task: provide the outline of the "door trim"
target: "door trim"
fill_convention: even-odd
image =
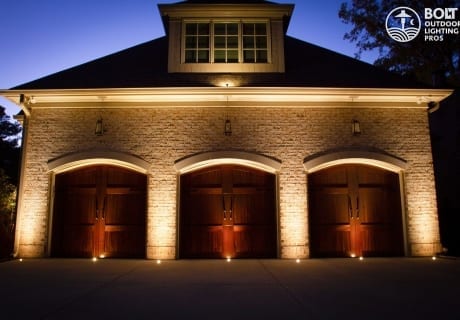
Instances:
[[[91,151],[86,151],[75,153],[67,154],[57,158],[52,159],[48,161],[48,170],[56,174],[81,167],[92,165],[112,165],[125,168],[145,174],[150,170],[151,164],[143,159],[130,154],[108,150],[93,150]]]
[[[306,158],[303,165],[308,174],[333,166],[344,164],[365,164],[377,167],[397,173],[407,169],[408,165],[406,161],[402,159],[386,153],[380,152],[360,150],[345,150],[340,151],[317,154]]]
[[[307,174],[310,174],[323,169],[342,164],[363,164],[377,167],[399,174],[399,184],[401,204],[404,250],[405,256],[409,256],[409,246],[407,230],[407,218],[404,176],[404,172],[409,166],[406,160],[402,159],[380,150],[366,150],[344,149],[337,151],[321,152],[305,158],[303,165]]]
[[[241,151],[217,151],[215,152],[206,152],[193,155],[176,161],[174,165],[179,174],[183,174],[200,169],[211,166],[225,164],[232,164],[241,165],[275,174],[281,169],[281,161],[277,159],[260,154]]]
[[[274,180],[273,190],[274,202],[275,226],[275,242],[276,258],[280,258],[280,242],[279,219],[279,177],[277,173],[268,171],[253,167],[254,166],[243,165],[240,163],[229,162],[208,165],[191,170],[184,173],[177,173],[177,209],[176,222],[177,226],[176,239],[177,248],[176,253],[176,259],[183,258],[181,254],[182,249],[180,244],[181,242],[181,205],[182,195],[181,191],[182,187],[181,184],[182,176],[186,174],[190,173],[199,169],[204,169],[208,167],[231,166],[237,166],[251,168],[263,172],[267,173],[273,176]],[[224,194],[222,187],[218,194]],[[236,229],[240,230],[242,228],[236,225]],[[234,193],[238,195],[238,192]],[[238,188],[241,189],[246,189],[244,188]],[[214,193],[215,191],[211,191]]]
[[[56,176],[71,170],[77,169],[77,170],[89,167],[101,165],[104,166],[112,166],[147,175],[148,171],[144,170],[137,166],[132,165],[126,162],[104,159],[105,158],[95,159],[85,159],[81,161],[71,161],[67,163],[59,159],[76,159],[73,155],[57,158],[62,164],[51,171],[49,177],[49,183],[50,187],[48,191],[48,218],[47,238],[45,250],[45,256],[50,257],[52,251],[53,229],[55,197]],[[126,154],[114,152],[110,152],[110,154],[127,155]],[[82,153],[74,154],[78,157],[87,153]],[[146,195],[148,198],[149,190],[147,184]],[[135,158],[137,157],[128,155],[129,156]],[[147,228],[147,224],[146,222],[145,228]],[[143,160],[139,158],[138,159]]]

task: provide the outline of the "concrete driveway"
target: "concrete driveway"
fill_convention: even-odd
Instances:
[[[0,263],[0,319],[340,319],[460,319],[460,260],[419,258],[369,258],[362,261],[358,259],[320,259],[302,260],[299,264],[292,260],[189,260],[164,261],[160,264],[151,260],[101,260],[95,261],[81,259],[44,259],[16,260]]]

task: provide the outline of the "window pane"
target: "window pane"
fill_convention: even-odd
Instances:
[[[244,23],[243,26],[243,35],[254,35],[254,24],[246,23]]]
[[[227,47],[230,48],[238,48],[238,37],[236,36],[230,36],[229,38],[228,36],[227,43]]]
[[[223,36],[217,36],[215,37],[214,38],[214,47],[217,48],[225,48],[225,37]]]
[[[252,36],[244,36],[243,39],[243,47],[244,49],[249,48],[254,48],[254,37]]]
[[[264,36],[260,36],[256,37],[256,46],[257,48],[262,49],[267,48],[267,38]]]
[[[232,63],[237,63],[238,61],[238,50],[229,50],[227,53],[227,62]]]
[[[226,52],[225,50],[215,50],[214,53],[214,62],[220,63],[222,62],[226,62],[226,56],[225,58]]]
[[[196,62],[196,51],[186,50],[185,53],[185,62],[192,63]]]
[[[189,23],[187,24],[186,25],[186,35],[196,35],[197,33],[197,24],[195,23]]]
[[[268,60],[267,55],[267,51],[265,50],[257,50],[256,53],[256,62],[261,63],[266,63]]]
[[[214,25],[214,33],[217,35],[224,35],[226,34],[225,29],[225,24],[221,23],[217,23],[215,24]]]
[[[236,23],[229,23],[231,24],[227,24],[227,34],[230,35],[238,35],[238,24]]]
[[[209,35],[209,24],[205,23],[199,23],[198,26],[198,34],[201,35]]]
[[[191,48],[196,48],[196,37],[192,36],[187,36],[186,39],[186,45],[185,43],[186,48],[190,49]]]
[[[264,23],[256,23],[255,26],[255,34],[258,35],[266,35],[267,33],[266,28],[266,24]]]
[[[203,63],[208,63],[209,61],[209,51],[207,50],[198,50],[198,62]]]
[[[198,37],[198,48],[209,48],[209,37],[205,36],[202,36]]]
[[[185,62],[194,63],[207,63],[211,62],[222,63],[237,63],[241,62],[250,63],[264,63],[268,62],[268,36],[267,38],[268,27],[268,23],[226,23],[222,22],[218,23],[185,23],[185,49],[184,53],[185,57]],[[211,26],[212,28],[213,39],[210,39],[211,33]],[[212,56],[214,61],[211,61],[211,50],[213,50]]]
[[[243,52],[244,58],[244,62],[251,63],[255,62],[255,58],[254,51],[252,50],[244,50],[244,54]]]

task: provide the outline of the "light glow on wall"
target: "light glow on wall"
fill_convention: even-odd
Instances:
[[[282,186],[279,191],[280,213],[280,217],[279,221],[280,225],[280,231],[281,257],[287,259],[293,259],[308,258],[308,235],[307,212],[306,198],[298,196],[306,193],[306,180],[304,176],[299,181],[305,182],[305,184],[299,183],[294,178],[294,181],[290,182],[291,177],[280,174],[280,186]]]
[[[21,219],[17,225],[16,230],[16,234],[19,235],[17,242],[19,247],[14,249],[17,250],[18,255],[22,257],[35,257],[44,255],[43,248],[43,239],[45,236],[41,231],[43,230],[40,217],[37,213],[43,213],[43,216],[46,216],[46,206],[42,206],[40,201],[30,197],[28,203],[24,204],[24,209],[21,215],[18,214],[17,220]]]

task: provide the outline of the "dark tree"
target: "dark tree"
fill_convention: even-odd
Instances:
[[[413,76],[419,81],[433,84],[433,76],[437,79],[443,79],[445,83],[454,86],[460,86],[460,35],[445,35],[443,41],[425,41],[422,31],[418,37],[411,41],[403,43],[395,41],[388,36],[385,26],[386,16],[394,9],[402,5],[412,8],[419,14],[424,26],[424,8],[460,8],[460,0],[439,0],[425,1],[411,0],[403,2],[396,0],[383,1],[377,0],[354,0],[350,3],[342,3],[339,14],[342,21],[352,25],[352,29],[343,37],[355,43],[358,49],[357,58],[363,51],[376,50],[380,53],[374,64],[394,72]],[[456,12],[459,19],[455,21],[460,20],[460,12]]]
[[[18,178],[19,158],[20,152],[19,143],[19,136],[21,129],[18,123],[12,121],[9,116],[5,113],[5,108],[0,106],[0,259],[8,257],[12,250],[15,217],[16,199],[16,189]]]
[[[460,0],[440,0],[424,1],[410,0],[402,2],[397,0],[352,0],[351,3],[342,3],[339,13],[341,20],[347,24],[351,24],[352,28],[344,37],[357,45],[357,58],[363,51],[376,50],[380,53],[374,64],[397,73],[412,76],[415,80],[429,84],[435,87],[446,87],[455,89],[454,93],[442,102],[439,110],[429,115],[431,133],[439,217],[442,243],[449,250],[449,254],[460,255],[460,234],[457,229],[460,224],[460,203],[458,199],[458,184],[460,180],[460,107],[460,35],[452,34],[443,36],[443,41],[425,41],[423,30],[414,40],[403,43],[392,40],[386,32],[385,23],[387,15],[394,9],[401,6],[410,7],[419,13],[423,29],[424,23],[424,8],[459,8],[456,13],[455,23],[460,21]]]
[[[0,167],[0,260],[9,256],[12,251],[13,247],[14,231],[15,220],[16,198],[16,187],[9,182],[9,178]]]
[[[5,113],[5,108],[0,105],[0,167],[8,178],[10,183],[17,185],[18,174],[19,158],[20,150],[19,143],[21,128],[19,124],[11,119],[12,118]]]

